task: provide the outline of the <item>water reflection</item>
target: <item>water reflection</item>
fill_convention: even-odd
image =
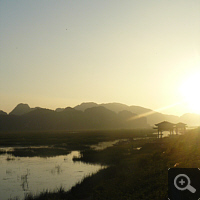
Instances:
[[[91,148],[95,150],[103,150],[109,147],[111,147],[116,144],[120,142],[123,142],[128,140],[126,139],[119,139],[117,140],[111,141],[101,142],[97,143],[99,144],[94,145],[90,145],[90,149]]]
[[[27,169],[27,173],[23,175],[21,175],[21,186],[23,191],[28,191],[29,186],[28,185],[28,175],[30,175],[30,171],[31,170]]]
[[[74,185],[88,175],[96,172],[103,167],[99,165],[92,165],[79,162],[73,162],[72,159],[75,156],[79,156],[79,152],[75,151],[70,154],[66,156],[60,156],[44,158],[40,157],[13,157],[16,159],[7,160],[8,156],[7,154],[0,155],[0,200],[6,200],[9,198],[19,197],[21,199],[28,193],[32,192],[34,194],[39,193],[45,190],[54,190],[62,186],[65,190],[68,190]]]
[[[60,165],[56,165],[51,171],[52,174],[59,174],[63,171],[62,170]]]

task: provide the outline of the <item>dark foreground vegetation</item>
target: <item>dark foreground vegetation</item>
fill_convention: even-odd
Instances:
[[[99,142],[110,141],[121,139],[128,139],[136,137],[156,137],[153,134],[154,131],[150,129],[136,129],[134,130],[98,130],[76,131],[77,132],[71,131],[40,131],[34,132],[36,131],[6,132],[0,132],[0,147],[14,147],[14,151],[7,151],[7,153],[16,156],[48,156],[65,155],[69,153],[74,150],[85,150],[90,148],[90,145],[98,144]],[[0,154],[5,152],[0,150]]]
[[[200,167],[200,128],[188,132],[184,135],[180,136],[174,136],[167,138],[160,139],[150,138],[152,139],[134,140],[132,136],[126,141],[121,142],[113,146],[101,151],[95,151],[87,148],[81,151],[81,158],[73,159],[77,161],[81,160],[85,162],[106,164],[108,167],[91,176],[86,178],[75,186],[68,192],[64,191],[62,188],[57,191],[51,192],[44,192],[38,196],[28,195],[25,200],[51,200],[55,199],[62,200],[60,199],[73,200],[79,199],[92,200],[134,200],[162,200],[167,199],[168,175],[168,168],[179,167],[179,168],[188,167]],[[143,147],[138,151],[137,147]]]

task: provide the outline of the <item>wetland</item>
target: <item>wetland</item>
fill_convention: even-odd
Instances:
[[[91,199],[100,200],[107,199],[111,200],[132,199],[138,199],[147,200],[151,199],[162,200],[167,199],[168,183],[168,168],[172,168],[176,167],[185,168],[200,167],[200,162],[199,158],[200,152],[200,128],[195,129],[189,130],[183,135],[175,135],[171,137],[165,137],[157,140],[154,130],[117,130],[78,132],[74,133],[64,132],[57,133],[47,132],[42,134],[34,133],[20,133],[21,140],[23,144],[19,144],[12,149],[10,149],[12,141],[8,139],[10,135],[17,133],[2,133],[1,138],[4,143],[1,147],[9,147],[0,155],[5,157],[3,162],[7,164],[17,162],[23,161],[23,159],[45,159],[40,166],[45,166],[45,162],[51,162],[46,169],[49,178],[54,177],[63,177],[66,181],[67,162],[69,156],[70,163],[74,165],[81,165],[86,166],[86,170],[90,166],[94,169],[93,173],[89,172],[84,175],[82,172],[87,172],[84,168],[76,169],[74,174],[82,175],[70,185],[68,185],[69,181],[63,182],[55,178],[55,183],[49,181],[43,185],[39,184],[40,191],[25,191],[25,200],[39,200],[68,199],[66,200]],[[24,171],[19,172],[19,182],[17,187],[23,189],[22,184],[24,180],[25,183],[24,188],[27,189],[26,179],[31,188],[31,168],[24,167]],[[41,146],[42,151],[47,147],[51,148],[51,152],[55,150],[54,156],[49,152],[45,155],[39,151]],[[28,156],[27,152],[36,150],[37,156]],[[22,151],[28,151],[23,155],[16,151],[23,146]],[[8,175],[15,172],[7,170]],[[16,199],[13,194],[10,199]],[[20,139],[14,136],[15,141]],[[69,173],[72,177],[74,173]],[[49,137],[45,139],[44,135]],[[55,163],[58,158],[59,162]],[[39,140],[37,136],[41,136]]]
[[[90,162],[84,161],[82,157],[83,152],[92,151],[101,151],[106,149],[129,141],[139,137],[147,137],[147,133],[150,137],[154,137],[151,131],[147,130],[114,130],[98,131],[93,131],[67,132],[64,131],[56,132],[49,131],[45,132],[14,132],[0,133],[0,164],[1,168],[0,175],[0,200],[13,199],[23,199],[31,195],[38,195],[44,191],[48,192],[59,191],[69,191],[74,186],[84,180],[85,178],[106,168],[109,163],[97,162]]]

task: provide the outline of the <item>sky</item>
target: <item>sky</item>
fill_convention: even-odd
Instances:
[[[200,113],[200,98],[198,94],[200,83],[200,0],[123,0],[28,0],[0,0],[0,109],[9,112],[19,103],[28,103],[30,107],[43,107],[53,109],[60,107],[75,106],[83,102],[94,102],[98,103],[117,102],[129,105],[138,105],[168,114],[181,115],[189,112]]]

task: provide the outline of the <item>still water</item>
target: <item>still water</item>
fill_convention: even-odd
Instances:
[[[95,145],[90,145],[90,148],[94,150],[103,150],[109,147],[111,147],[119,142],[126,141],[128,140],[126,139],[119,139],[121,140],[117,140],[111,141],[101,142]]]
[[[0,200],[5,200],[16,197],[23,199],[27,193],[38,194],[43,191],[49,190],[52,191],[57,189],[62,186],[65,190],[68,190],[78,182],[82,180],[85,177],[102,169],[103,167],[99,165],[95,165],[87,164],[80,162],[73,162],[72,158],[79,155],[79,151],[72,151],[69,155],[44,158],[40,157],[10,157],[6,154],[0,155]]]

